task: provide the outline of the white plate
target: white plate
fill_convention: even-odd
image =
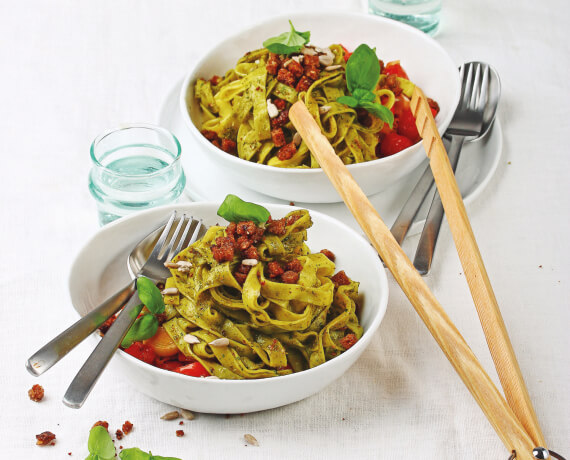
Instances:
[[[158,124],[174,133],[180,141],[182,148],[182,161],[187,180],[186,193],[194,201],[222,201],[227,194],[232,193],[247,201],[286,204],[286,201],[264,195],[247,188],[240,184],[229,175],[219,169],[188,131],[179,112],[178,101],[182,81],[179,81],[168,93],[159,111]],[[456,177],[465,202],[468,206],[488,184],[498,165],[502,148],[502,130],[498,118],[488,135],[484,139],[466,144],[463,148],[457,170]],[[412,173],[385,191],[368,197],[386,224],[390,227],[395,220],[402,207],[427,165],[427,160]],[[344,222],[356,230],[362,231],[344,203],[296,203],[296,205],[328,214]],[[424,205],[410,230],[409,235],[421,232],[428,206]]]
[[[175,406],[208,413],[242,413],[269,409],[298,401],[319,391],[339,377],[355,362],[370,342],[380,324],[385,313],[388,299],[388,284],[386,274],[375,251],[366,240],[347,226],[325,214],[310,212],[314,224],[308,231],[307,244],[314,253],[326,247],[336,254],[336,270],[343,270],[355,280],[360,281],[359,300],[361,307],[360,320],[365,332],[361,339],[352,347],[341,355],[314,368],[290,375],[254,380],[214,380],[195,378],[157,368],[138,360],[124,352],[117,352],[122,371],[138,390],[156,399]],[[100,229],[77,256],[72,266],[69,281],[70,298],[75,309],[82,316],[93,309],[102,301],[127,283],[130,279],[126,264],[128,255],[137,242],[167,219],[173,209],[177,209],[204,220],[205,225],[213,225],[221,220],[216,214],[219,203],[182,203],[146,210],[118,220]],[[270,212],[277,217],[283,216],[292,210],[289,206],[266,204]]]

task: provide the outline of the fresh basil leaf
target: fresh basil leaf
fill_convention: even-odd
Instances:
[[[289,19],[291,30],[274,37],[268,39],[263,42],[263,46],[271,52],[278,54],[289,54],[299,52],[305,44],[309,42],[310,38],[310,31],[302,32],[296,31],[291,21]]]
[[[267,222],[270,215],[269,211],[263,207],[259,205],[241,200],[238,196],[228,194],[217,211],[217,215],[225,219],[229,222],[252,221],[258,224]]]
[[[121,348],[128,348],[135,342],[141,341],[153,337],[156,333],[159,326],[157,317],[151,314],[147,314],[137,319],[129,330],[121,343]]]
[[[121,460],[151,460],[151,455],[145,452],[140,449],[135,447],[135,448],[124,449],[120,452],[119,456]]]
[[[357,88],[366,89],[372,91],[374,90],[379,79],[380,73],[380,67],[378,58],[374,50],[365,44],[360,44],[350,57],[346,65],[346,78],[349,91],[353,94]]]
[[[141,301],[147,308],[150,311],[154,314],[160,314],[164,312],[165,308],[164,300],[160,291],[150,279],[143,277],[137,278],[137,288],[139,297]]]
[[[120,452],[119,456],[121,460],[181,460],[181,459],[173,457],[153,456],[152,453],[147,453],[138,448],[128,448],[130,449],[125,449]]]
[[[353,96],[360,102],[364,101],[368,101],[371,102],[375,100],[376,96],[372,91],[366,89],[360,88],[356,88],[353,93]]]
[[[88,442],[88,449],[90,453],[86,460],[89,459],[110,460],[114,459],[116,454],[115,447],[107,430],[101,426],[94,426],[90,431]]]
[[[351,96],[342,96],[338,98],[337,97],[336,102],[337,102],[344,104],[352,108],[354,108],[358,107],[358,102],[359,102],[355,97]]]
[[[390,128],[393,126],[394,116],[392,112],[386,107],[376,102],[370,102],[364,101],[360,103],[360,107],[365,109],[372,114],[379,118],[383,121],[389,124]]]
[[[155,456],[151,454],[151,460],[182,460],[180,459],[175,457],[171,457]]]

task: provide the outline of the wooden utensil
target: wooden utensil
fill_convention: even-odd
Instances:
[[[289,115],[295,127],[337,190],[406,295],[438,344],[477,402],[509,451],[516,451],[517,458],[531,460],[534,443],[480,364],[469,347],[420,275],[415,269],[380,217],[325,137],[303,102],[298,101],[290,108]]]
[[[425,96],[416,85],[411,100],[411,108],[428,157],[432,171],[459,256],[499,378],[507,401],[515,414],[536,446],[546,447],[544,439],[510,340],[495,296],[467,215],[464,204],[447,155]]]

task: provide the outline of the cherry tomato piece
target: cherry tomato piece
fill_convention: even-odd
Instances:
[[[154,351],[150,346],[146,345],[141,342],[134,342],[131,346],[124,350],[126,352],[136,358],[149,364],[152,364],[156,358],[156,355]]]
[[[388,63],[385,68],[383,72],[386,75],[393,75],[409,80],[409,78],[404,70],[399,63]]]
[[[189,376],[198,377],[206,377],[210,375],[208,371],[198,362],[194,362],[180,367],[174,371]]]
[[[149,339],[145,340],[143,343],[149,346],[153,349],[157,356],[163,357],[167,357],[176,355],[179,350],[175,342],[171,338],[166,331],[161,325],[157,331],[155,335]]]
[[[345,62],[347,62],[350,57],[352,53],[353,52],[349,52],[341,43],[340,47],[341,46],[343,50],[343,57]]]
[[[177,360],[173,360],[166,358],[165,359],[161,358],[157,358],[155,365],[160,368],[165,370],[174,371],[178,368],[183,365],[183,363]]]
[[[194,357],[184,355],[183,353],[179,351],[177,359],[182,363],[189,363],[197,361],[193,358]]]
[[[379,145],[380,147],[380,157],[385,157],[390,156],[403,150],[413,145],[412,141],[406,137],[393,132],[388,134],[387,134]]]
[[[415,143],[421,138],[417,129],[415,119],[410,109],[403,111],[400,116],[397,131],[397,133],[406,137]]]

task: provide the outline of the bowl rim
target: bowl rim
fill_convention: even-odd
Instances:
[[[286,22],[290,19],[294,21],[294,17],[317,15],[322,21],[324,16],[338,16],[378,22],[380,27],[387,24],[391,27],[404,30],[424,40],[441,52],[453,69],[458,69],[448,52],[434,38],[411,26],[391,19],[359,12],[346,12],[330,10],[325,12],[312,9],[272,16],[256,22],[239,31],[228,36],[210,46],[199,58],[184,78],[179,95],[179,109],[185,124],[202,145],[219,158],[237,166],[249,167],[259,171],[278,171],[284,174],[294,175],[299,174],[306,176],[323,174],[322,168],[283,168],[252,162],[229,154],[214,146],[204,138],[197,126],[193,123],[186,105],[186,96],[190,83],[197,79],[197,73],[212,52],[227,43],[233,41],[242,36],[252,29],[263,26],[267,22],[282,20]],[[411,146],[390,156],[360,163],[346,165],[349,170],[354,173],[363,169],[369,165],[388,164],[402,161],[402,157],[408,156],[418,149],[422,142],[421,140]],[[456,89],[453,99],[453,108],[445,119],[436,122],[441,136],[450,123],[460,98],[459,72],[456,72]]]
[[[356,355],[355,361],[359,354],[363,352],[378,329],[386,313],[389,294],[389,287],[386,272],[375,250],[364,237],[355,230],[343,222],[327,214],[310,209],[310,214],[340,227],[352,234],[354,238],[364,244],[364,251],[368,252],[377,259],[374,265],[378,276],[376,282],[380,284],[380,298],[370,307],[377,309],[372,317],[371,324],[364,332],[362,337],[352,347],[336,357],[318,366],[296,373],[274,377],[238,380],[197,378],[162,369],[142,361],[132,356],[120,349],[116,350],[115,355],[119,356],[144,371],[155,372],[163,376],[176,379],[189,383],[203,383],[219,385],[253,385],[262,382],[282,382],[286,379],[300,379],[328,369],[333,366],[338,366]],[[68,288],[70,300],[74,310],[79,314],[75,307],[71,293],[74,281],[73,276],[77,264],[86,258],[85,254],[96,239],[103,237],[117,227],[134,220],[143,220],[149,216],[155,214],[148,220],[158,221],[158,216],[172,210],[182,208],[186,210],[218,207],[219,203],[211,201],[200,202],[176,203],[149,209],[119,219],[101,228],[90,237],[75,257],[71,266],[68,278]],[[275,209],[292,210],[307,209],[302,207],[270,203],[257,203],[263,206]],[[100,336],[96,336],[97,341],[101,340]]]

